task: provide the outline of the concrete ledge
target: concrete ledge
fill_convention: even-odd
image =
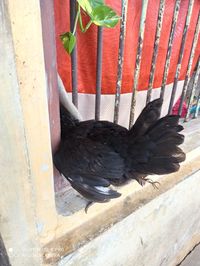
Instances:
[[[200,262],[200,243],[198,243],[191,251],[190,249],[189,255],[188,253],[186,257],[184,257],[183,261],[180,262],[182,263],[178,265],[181,266],[192,266],[196,265],[198,266],[198,265]]]
[[[186,162],[182,164],[181,169],[176,173],[169,175],[160,177],[159,181],[161,184],[158,190],[153,188],[150,184],[142,188],[135,182],[133,182],[123,187],[119,190],[122,194],[122,197],[106,204],[96,204],[89,209],[89,213],[86,215],[82,209],[69,217],[62,217],[65,221],[65,227],[59,228],[59,232],[53,241],[44,246],[43,252],[44,262],[48,264],[54,263],[64,256],[76,250],[81,246],[89,242],[86,246],[91,244],[96,240],[90,241],[101,233],[107,230],[108,234],[112,230],[112,226],[118,222],[122,223],[126,220],[124,218],[128,216],[136,215],[137,211],[144,210],[143,214],[146,218],[146,212],[151,201],[158,201],[162,206],[162,198],[164,195],[171,194],[173,190],[178,188],[187,182],[191,179],[192,175],[200,169],[200,147],[188,153]],[[82,264],[68,264],[71,265],[89,265],[84,263]],[[169,207],[169,209],[174,208],[176,211],[176,206]],[[154,176],[153,179],[157,180],[158,176]],[[90,264],[93,265],[107,265],[105,264]],[[198,234],[197,238],[200,242],[200,237]],[[153,221],[151,221],[150,226],[153,226]],[[164,221],[160,221],[160,227]],[[108,264],[111,265],[120,265],[118,264]],[[57,252],[49,252],[53,250]],[[129,264],[133,266],[137,264]],[[173,203],[173,196],[171,200]],[[90,257],[88,257],[88,264]],[[158,264],[151,264],[154,266]],[[196,190],[198,188],[194,186]],[[75,257],[77,256],[73,253]]]
[[[172,189],[167,190],[149,202],[103,233],[59,262],[58,266],[80,266],[82,265],[87,266],[91,265],[100,266],[105,265],[114,266],[118,265],[135,266],[175,266],[184,258],[188,251],[200,241],[200,214],[199,210],[200,202],[199,192],[200,180],[200,171],[199,171],[178,182]]]

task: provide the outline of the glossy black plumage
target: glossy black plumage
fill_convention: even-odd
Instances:
[[[111,184],[120,185],[124,183],[129,179],[135,179],[141,184],[149,180],[146,176],[152,174],[166,174],[174,172],[178,170],[181,162],[185,160],[185,153],[178,147],[184,140],[184,136],[179,133],[183,128],[180,124],[178,126],[179,116],[167,116],[159,119],[162,100],[158,99],[148,104],[141,113],[133,127],[129,130],[123,127],[107,121],[96,121],[92,120],[80,122],[72,118],[65,108],[61,106],[61,141],[60,146],[54,157],[54,162],[57,168],[69,181],[74,189],[91,201],[102,202],[106,202],[121,195],[110,187]]]

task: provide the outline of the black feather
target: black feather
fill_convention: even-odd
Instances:
[[[138,118],[135,123],[130,130],[130,134],[134,137],[143,135],[149,127],[153,125],[159,118],[163,101],[163,100],[159,98],[149,103],[143,110]]]
[[[107,121],[96,121],[92,120],[80,122],[72,118],[63,106],[61,109],[61,141],[60,146],[54,157],[54,162],[59,171],[68,179],[74,189],[91,201],[101,202],[105,202],[120,196],[118,192],[110,188],[110,184],[120,185],[126,183],[130,178],[135,179],[141,184],[148,179],[146,176],[152,174],[166,174],[178,171],[181,162],[185,160],[185,154],[178,146],[183,143],[184,139],[183,135],[179,133],[184,129],[179,123],[179,116],[170,115],[159,119],[162,104],[162,100],[158,99],[148,104],[141,113],[133,127],[129,131],[125,128]]]

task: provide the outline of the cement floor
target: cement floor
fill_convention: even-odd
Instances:
[[[197,246],[196,246],[192,252],[188,254],[188,255],[183,261],[180,265],[181,266],[200,266],[200,244]]]

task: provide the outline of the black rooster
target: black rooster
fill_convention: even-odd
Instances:
[[[72,187],[86,198],[93,202],[106,202],[113,198],[119,197],[120,193],[110,188],[110,184],[119,185],[124,184],[127,180],[136,179],[142,186],[146,181],[156,185],[146,175],[156,174],[160,175],[167,174],[177,171],[180,167],[179,163],[185,160],[185,154],[178,146],[184,142],[184,136],[178,132],[183,130],[182,126],[178,124],[179,120],[179,116],[170,115],[159,119],[162,104],[162,100],[158,99],[151,102],[145,107],[132,128],[129,130],[119,125],[106,121],[96,121],[92,120],[81,122],[73,118],[67,110],[61,105],[61,142],[59,148],[54,157],[54,162],[57,168],[65,177],[71,183]]]

